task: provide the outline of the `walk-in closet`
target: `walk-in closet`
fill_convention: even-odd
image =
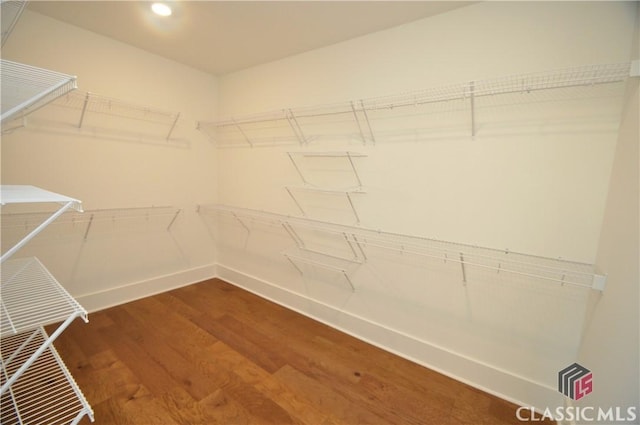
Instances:
[[[1,232],[1,424],[397,424],[640,423],[640,207],[640,4],[636,1],[583,2],[293,1],[2,1]]]

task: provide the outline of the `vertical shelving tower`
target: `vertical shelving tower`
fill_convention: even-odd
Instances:
[[[71,209],[82,211],[81,202],[76,199],[28,185],[2,185],[0,189],[0,202],[3,207],[15,204],[42,205],[56,205],[56,209],[39,225],[1,255],[0,260],[2,264],[0,275],[0,422],[4,425],[42,424],[51,425],[76,424],[86,415],[93,421],[93,411],[53,345],[54,340],[78,317],[87,322],[87,312],[60,284],[37,258],[12,258],[16,252],[65,212]],[[76,77],[2,59],[1,64],[1,122],[3,126],[11,120],[22,118],[76,88]],[[43,326],[59,324],[49,336]]]

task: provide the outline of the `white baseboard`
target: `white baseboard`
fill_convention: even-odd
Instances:
[[[124,285],[97,292],[75,296],[76,300],[89,312],[94,312],[156,294],[216,277],[217,276],[215,264],[210,264],[166,275],[160,276],[147,280],[129,283]]]
[[[293,292],[261,279],[223,265],[218,264],[217,269],[219,278],[262,297],[321,322],[371,344],[498,397],[522,406],[534,406],[538,412],[548,408],[563,405],[563,397],[555,388],[529,379],[417,338],[368,319],[350,313],[310,298],[302,294]]]

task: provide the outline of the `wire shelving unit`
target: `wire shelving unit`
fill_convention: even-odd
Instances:
[[[36,67],[2,59],[0,64],[1,68],[1,99],[2,111],[0,120],[3,124],[14,118],[24,117],[65,94],[77,88],[76,77],[69,75]]]
[[[1,205],[22,204],[53,204],[57,206],[55,211],[46,215],[44,221],[3,254],[0,281],[0,382],[0,394],[2,406],[2,423],[13,424],[75,424],[86,415],[93,421],[93,413],[87,401],[53,347],[54,340],[78,317],[88,322],[86,310],[79,305],[37,258],[26,258],[8,259],[67,210],[72,209],[82,212],[81,201],[32,186],[22,185],[3,185],[0,189]],[[50,336],[44,331],[43,326],[60,322]]]
[[[357,141],[363,144],[375,144],[379,139],[380,129],[376,127],[375,120],[387,118],[401,110],[412,111],[424,105],[449,104],[453,108],[467,112],[468,135],[475,137],[478,126],[476,112],[478,108],[477,101],[482,98],[493,97],[500,98],[511,104],[525,103],[531,99],[520,95],[553,90],[588,89],[593,87],[624,82],[632,73],[632,63],[622,63],[589,65],[549,71],[514,75],[491,79],[465,82],[386,96],[301,108],[290,108],[258,114],[231,117],[213,121],[199,121],[196,127],[212,137],[218,147],[234,147],[282,144],[296,144],[305,145],[317,140],[336,138],[339,133],[348,140]],[[331,126],[340,130],[330,130]]]
[[[8,391],[2,393],[0,403],[0,416],[2,424],[10,425],[37,424],[57,425],[76,424],[85,416],[89,416],[93,421],[93,413],[80,389],[56,351],[54,345],[49,345],[37,358],[28,370],[21,374]],[[28,360],[31,354],[44,346],[49,337],[44,329],[40,327],[34,331],[17,334],[2,339],[2,350],[3,366],[2,384],[4,384],[6,375],[15,375],[17,369]]]

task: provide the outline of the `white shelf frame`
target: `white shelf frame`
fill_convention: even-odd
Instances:
[[[28,203],[51,204],[59,204],[58,209],[49,216],[38,226],[30,232],[20,241],[5,252],[0,258],[0,263],[3,263],[28,242],[64,213],[72,208],[82,213],[82,206],[79,200],[32,186],[26,185],[2,185],[0,188],[0,204],[4,205]]]
[[[432,239],[414,235],[402,234],[341,224],[250,209],[215,204],[198,207],[201,214],[229,214],[241,221],[245,219],[283,228],[300,247],[300,238],[289,231],[294,227],[305,228],[344,236],[352,249],[357,261],[367,262],[369,256],[366,251],[366,247],[383,250],[387,252],[411,255],[460,265],[461,282],[467,284],[467,268],[477,268],[532,278],[540,281],[561,285],[567,285],[604,292],[606,281],[606,275],[595,273],[593,265],[584,263],[470,245]]]
[[[473,81],[392,95],[302,108],[290,108],[258,114],[231,117],[213,121],[198,121],[197,128],[207,133],[212,139],[216,139],[216,130],[232,127],[241,130],[249,125],[287,120],[299,145],[305,145],[314,139],[314,135],[308,135],[299,123],[303,119],[336,116],[351,117],[357,126],[358,132],[357,136],[363,144],[375,144],[377,140],[368,112],[405,108],[440,102],[465,101],[469,109],[471,137],[475,137],[477,128],[475,116],[475,100],[480,97],[506,95],[514,93],[529,93],[537,91],[584,87],[623,82],[632,75],[631,62],[588,65],[534,73],[520,74],[485,80]],[[245,134],[247,144],[253,147],[266,142],[257,138],[248,138]],[[235,145],[220,140],[216,142],[219,147],[231,147]]]
[[[4,123],[19,116],[24,117],[60,97],[76,89],[77,85],[75,76],[65,74],[36,67],[1,59],[1,75],[0,80],[2,84],[2,107],[0,122]]]
[[[8,377],[17,375],[17,369],[29,359],[36,357],[29,370],[19,376],[8,391],[2,393],[0,408],[2,415],[2,423],[6,425],[33,424],[61,425],[76,424],[86,415],[94,422],[94,414],[85,397],[52,344],[43,348],[50,337],[41,326],[33,331],[17,334],[3,339],[0,358],[2,367],[1,374],[2,386],[4,387]],[[42,350],[39,355],[35,356],[36,352]]]

